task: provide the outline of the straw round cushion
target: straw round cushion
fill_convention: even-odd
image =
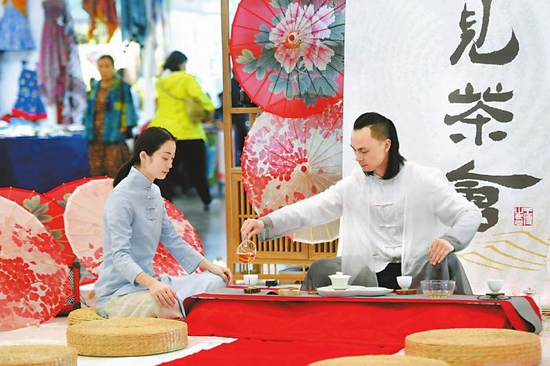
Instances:
[[[405,354],[442,360],[452,365],[473,365],[482,364],[503,366],[508,365],[539,365],[542,357],[541,344],[538,336],[527,332],[505,329],[470,328],[462,329],[446,329],[421,332],[409,335],[405,340]]]
[[[375,355],[373,356],[354,356],[329,359],[315,362],[310,364],[310,366],[361,366],[365,365],[382,366],[398,366],[402,365],[407,366],[446,366],[449,364],[443,361],[430,359],[422,357],[406,356],[395,356]]]
[[[94,307],[88,308],[82,308],[74,310],[69,313],[67,317],[69,325],[80,323],[85,321],[100,320],[104,320],[104,318],[97,313]]]
[[[82,322],[68,327],[66,335],[68,345],[74,347],[79,355],[92,356],[133,356],[148,355],[169,352],[185,348],[188,342],[187,324],[181,321],[155,318],[116,318]]]
[[[34,365],[55,366],[70,366],[77,365],[77,351],[71,347],[63,345],[2,345],[0,348],[0,365],[7,365],[11,366],[20,365],[30,366]]]

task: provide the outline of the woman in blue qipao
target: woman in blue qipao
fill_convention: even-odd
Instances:
[[[232,272],[227,268],[214,264],[199,253],[177,233],[167,214],[159,187],[153,182],[157,179],[164,179],[171,168],[176,149],[176,139],[165,128],[152,127],[145,130],[136,140],[132,159],[123,165],[113,183],[114,187],[105,205],[103,216],[104,248],[103,261],[99,269],[99,277],[95,286],[96,298],[96,310],[101,316],[110,318],[121,317],[145,317],[182,318],[185,314],[182,304],[185,298],[200,293],[224,287],[232,281]],[[152,262],[160,241],[190,275],[178,277],[172,276],[157,276],[154,272]],[[197,268],[203,268],[205,272],[191,275]]]

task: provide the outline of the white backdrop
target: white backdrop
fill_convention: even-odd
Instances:
[[[344,176],[357,166],[348,142],[354,120],[363,112],[376,111],[390,118],[397,126],[402,153],[408,160],[441,168],[452,183],[483,210],[484,221],[480,230],[469,247],[461,253],[461,258],[476,293],[489,293],[486,283],[487,278],[501,278],[505,280],[504,292],[517,295],[530,288],[536,291],[545,307],[550,306],[550,268],[549,259],[550,225],[550,180],[548,176],[550,149],[550,3],[545,0],[499,0],[483,4],[481,0],[455,1],[425,0],[406,1],[392,0],[346,0],[346,46],[344,122]]]

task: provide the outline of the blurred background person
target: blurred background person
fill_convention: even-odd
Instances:
[[[209,210],[213,201],[207,179],[206,156],[206,135],[202,122],[211,120],[215,107],[209,96],[204,92],[194,76],[186,72],[187,57],[181,51],[174,51],[169,55],[164,64],[162,73],[156,83],[157,101],[157,111],[148,127],[164,127],[177,138],[176,152],[172,168],[164,180],[156,182],[161,189],[162,196],[171,201],[175,194],[175,188],[178,184],[185,189],[187,183],[195,188],[203,203],[205,212]]]
[[[106,175],[114,178],[120,168],[130,157],[130,150],[125,140],[132,137],[132,128],[137,125],[138,117],[134,104],[130,85],[119,78],[116,74],[113,58],[109,55],[104,55],[98,58],[97,64],[101,79],[91,81],[91,88],[87,98],[87,105],[83,120],[84,129],[83,136],[88,142],[88,151],[91,176]]]

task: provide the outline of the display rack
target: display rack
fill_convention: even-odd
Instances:
[[[230,21],[229,0],[221,0],[221,21],[223,64],[223,111],[224,149],[226,180],[226,217],[227,239],[227,264],[234,274],[235,279],[242,279],[242,274],[249,268],[239,262],[236,255],[236,250],[241,241],[240,228],[243,222],[249,218],[256,218],[257,214],[248,202],[242,182],[241,168],[235,165],[235,156],[234,141],[232,137],[232,115],[237,114],[248,113],[251,127],[258,114],[263,111],[256,107],[233,107],[231,95],[231,66],[229,45]],[[259,274],[260,279],[274,279],[291,282],[299,282],[303,280],[308,266],[316,259],[334,257],[337,252],[338,240],[316,244],[311,244],[295,242],[285,237],[262,242],[253,237],[253,240],[257,246],[257,254],[254,264],[254,272]]]

